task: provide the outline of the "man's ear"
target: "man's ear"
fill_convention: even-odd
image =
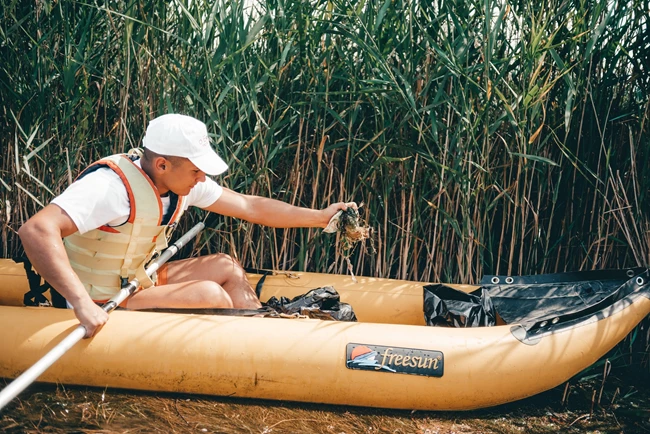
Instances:
[[[169,166],[169,162],[163,157],[156,157],[153,165],[155,170],[158,171],[165,171]]]

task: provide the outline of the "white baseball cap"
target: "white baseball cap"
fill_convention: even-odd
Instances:
[[[165,156],[175,156],[187,158],[199,169],[209,175],[217,175],[226,171],[229,167],[218,154],[212,149],[208,135],[206,125],[202,122],[192,117],[179,114],[166,114],[151,120],[147,128],[143,142],[144,147],[158,154]]]

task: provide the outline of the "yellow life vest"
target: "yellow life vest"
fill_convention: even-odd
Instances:
[[[158,191],[151,180],[142,169],[135,165],[129,155],[119,154],[104,158],[92,164],[79,175],[81,177],[101,167],[108,167],[118,174],[127,189],[130,207],[130,212],[127,222],[117,227],[104,226],[87,232],[82,235],[77,232],[63,239],[71,266],[86,288],[92,299],[98,302],[106,301],[116,294],[123,284],[137,277],[142,287],[147,288],[154,285],[154,281],[145,274],[145,266],[155,254],[167,247],[168,237],[183,213],[186,196],[177,196],[172,193],[170,208],[167,215],[172,215],[163,225],[163,211],[162,204]]]

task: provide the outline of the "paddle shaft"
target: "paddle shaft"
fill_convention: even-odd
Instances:
[[[33,365],[3,389],[0,393],[0,410],[2,410],[6,405],[31,384],[55,362],[60,358],[78,342],[83,339],[86,333],[86,329],[83,325],[79,324],[76,328],[51,350]],[[204,227],[204,223],[198,223],[166,250],[147,267],[145,271],[149,277],[154,273],[183,247],[187,242],[195,237]],[[135,292],[139,285],[138,279],[133,279],[121,288],[119,292],[101,307],[108,313],[109,313]]]

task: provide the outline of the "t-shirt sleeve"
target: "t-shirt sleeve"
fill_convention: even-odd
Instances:
[[[105,225],[118,226],[127,221],[130,209],[128,195],[125,187],[118,175],[108,168],[101,168],[77,180],[51,202],[64,210],[74,222],[81,234]]]
[[[213,204],[222,195],[223,189],[218,183],[209,177],[206,177],[206,181],[198,183],[190,192],[186,204],[187,207],[194,206],[201,208],[206,208]]]

